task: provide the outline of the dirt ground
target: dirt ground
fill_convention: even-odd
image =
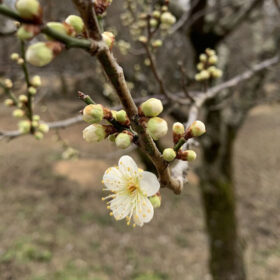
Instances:
[[[63,149],[52,132],[44,140],[39,142],[29,137],[23,137],[0,145],[0,280],[176,280],[210,280],[207,268],[207,238],[205,234],[200,200],[197,186],[193,184],[187,185],[181,196],[176,196],[167,190],[162,190],[163,200],[162,207],[156,211],[153,221],[142,228],[131,228],[120,222],[116,222],[108,215],[108,211],[101,199],[101,177],[108,166],[115,165],[120,154],[114,154],[114,148],[112,144],[89,145],[81,140],[81,130],[86,125],[80,124],[62,131],[61,135],[72,147],[80,149],[85,158],[73,160],[61,160]],[[240,133],[236,144],[235,163],[235,176],[238,200],[238,213],[240,229],[245,246],[247,269],[250,280],[280,280],[280,217],[279,212],[280,200],[279,173],[280,159],[280,106],[268,107],[262,106],[253,110]],[[0,129],[15,127],[8,116],[10,110],[0,107]],[[55,108],[57,117],[66,117],[75,108],[71,105],[64,106],[62,111]]]

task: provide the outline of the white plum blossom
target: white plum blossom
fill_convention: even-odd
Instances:
[[[103,177],[103,181],[102,182],[105,186],[104,190],[112,192],[113,193],[101,199],[105,200],[109,199],[107,208],[111,210],[110,215],[115,217],[116,220],[123,220],[125,217],[129,226],[132,218],[134,222],[133,226],[142,226],[146,223],[150,222],[154,214],[154,210],[149,198],[159,192],[160,184],[155,175],[151,173],[138,168],[137,165],[131,157],[126,155],[121,157],[117,167],[112,167],[107,169]]]

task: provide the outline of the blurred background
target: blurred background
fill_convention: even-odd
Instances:
[[[224,95],[206,104],[199,114],[209,130],[209,134],[202,139],[201,147],[194,148],[199,154],[197,162],[191,164],[188,183],[179,197],[167,190],[162,190],[162,207],[156,210],[152,222],[141,228],[132,228],[111,218],[105,205],[101,200],[102,194],[101,178],[108,167],[116,164],[121,154],[131,154],[142,167],[151,169],[150,163],[133,148],[123,152],[108,141],[93,145],[82,141],[82,131],[87,124],[79,123],[62,130],[53,130],[40,142],[27,135],[8,141],[4,138],[0,144],[0,280],[161,280],[212,280],[208,262],[211,252],[208,248],[209,230],[205,223],[205,206],[204,185],[212,183],[209,175],[212,171],[228,181],[235,189],[238,230],[248,279],[261,280],[280,280],[280,190],[279,185],[280,147],[279,64],[258,73],[252,78],[226,91]],[[214,86],[241,74],[263,60],[275,57],[279,49],[280,7],[277,0],[239,0],[198,1],[170,1],[170,12],[177,17],[177,23],[170,32],[164,35],[163,45],[155,54],[159,70],[168,89],[172,92],[182,92],[182,83],[186,83],[192,91],[200,89],[194,78],[198,56],[208,47],[215,49],[220,57],[219,66],[225,74]],[[43,120],[51,122],[77,116],[84,105],[77,97],[78,89],[92,96],[95,101],[113,107],[119,105],[117,98],[96,60],[82,50],[72,49],[61,53],[49,66],[39,69],[29,66],[30,72],[41,76],[43,84],[35,100],[35,111]],[[114,0],[104,23],[105,30],[111,31],[117,36],[113,52],[124,71],[135,100],[160,93],[149,66],[145,61],[146,55],[141,46],[133,39],[140,35],[134,30],[127,13],[129,1]],[[23,75],[16,64],[10,60],[10,53],[19,52],[20,44],[14,35],[15,31],[14,23],[0,15],[0,77],[13,79],[15,92],[20,93],[24,86]],[[78,14],[71,1],[42,1],[45,21],[62,21],[70,14]],[[176,103],[166,107],[165,117],[171,126],[174,121],[187,122],[188,107]],[[3,106],[4,96],[0,94],[0,131],[16,130],[17,122],[13,117],[11,109]],[[137,1],[135,11],[139,14],[147,12],[146,7],[151,1]],[[159,143],[160,147],[170,147],[172,135],[170,134]],[[216,158],[231,169],[229,174],[220,167],[216,167]],[[222,151],[229,146],[230,157],[223,158]],[[209,150],[216,154],[208,161]],[[3,1],[12,7],[15,1]],[[237,280],[246,278],[231,278]]]

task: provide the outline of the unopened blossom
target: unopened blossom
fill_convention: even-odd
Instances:
[[[110,215],[115,217],[116,220],[121,220],[125,218],[127,219],[127,225],[130,225],[132,219],[134,223],[133,226],[142,226],[146,223],[150,222],[154,214],[154,209],[148,197],[154,196],[159,191],[160,185],[156,177],[153,173],[141,170],[130,156],[122,156],[120,159],[117,167],[112,167],[106,170],[102,182],[105,186],[104,190],[113,193],[101,199],[104,200],[109,200],[107,208],[111,210]]]

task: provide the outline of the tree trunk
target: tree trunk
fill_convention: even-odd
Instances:
[[[209,241],[210,260],[209,265],[213,280],[245,280],[246,278],[243,260],[243,254],[242,249],[238,235],[237,221],[235,211],[235,198],[232,168],[232,155],[233,145],[238,127],[234,127],[224,122],[220,111],[208,111],[206,118],[207,135],[202,145],[202,167],[200,171],[201,179],[200,187],[206,225]]]

